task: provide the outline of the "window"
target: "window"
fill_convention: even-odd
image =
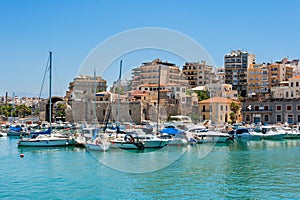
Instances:
[[[299,85],[299,82],[296,82],[296,87],[300,86]]]
[[[297,105],[297,110],[300,111],[300,105]]]
[[[260,110],[259,109],[259,106],[255,106],[254,109],[256,111]]]
[[[250,115],[246,115],[246,121],[249,122],[250,120]]]
[[[276,117],[276,121],[279,122],[281,122],[281,115],[277,115]]]
[[[264,115],[264,121],[267,122],[269,121],[269,115]]]
[[[288,97],[288,91],[286,91],[286,97]]]
[[[205,112],[205,106],[203,104],[202,111],[203,112]]]
[[[220,108],[221,111],[223,111],[223,105],[221,105]]]
[[[281,105],[277,105],[276,107],[276,111],[281,111]]]
[[[105,116],[106,111],[107,110],[103,109],[103,114],[102,112],[103,116]]]
[[[298,115],[298,122],[300,122],[300,115]]]
[[[288,115],[287,123],[288,122],[290,124],[294,123],[293,122],[293,115]]]
[[[131,115],[131,109],[129,109],[129,115]]]
[[[265,111],[269,110],[269,106],[267,105],[265,105],[264,108]]]
[[[287,111],[291,111],[292,110],[292,106],[291,105],[287,105],[286,108]]]

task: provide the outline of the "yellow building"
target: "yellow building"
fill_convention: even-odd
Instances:
[[[197,104],[199,104],[200,117],[202,121],[209,120],[214,123],[217,124],[222,124],[229,123],[231,122],[230,115],[231,112],[230,105],[233,101],[239,104],[239,102],[226,98],[222,97],[214,97],[209,99],[201,101]],[[237,120],[235,121],[240,121],[240,109],[237,113]]]
[[[268,65],[264,64],[250,64],[250,66],[248,70],[248,74],[247,79],[248,85],[247,87],[248,95],[265,94],[269,92],[269,72]]]

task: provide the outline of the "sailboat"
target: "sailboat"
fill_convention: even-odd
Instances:
[[[104,132],[106,131],[104,130],[103,132],[102,130],[97,128],[96,125],[97,120],[96,111],[96,71],[94,71],[94,120],[95,126],[92,130],[93,137],[90,139],[89,139],[83,144],[85,148],[89,150],[100,151],[106,151],[109,149],[110,145],[110,143]]]
[[[51,123],[52,119],[52,98],[51,94],[52,84],[52,53],[50,50],[49,55],[49,70],[50,74],[49,79],[50,79],[49,86],[49,116],[50,126],[47,131],[35,132],[31,138],[25,138],[21,137],[18,142],[18,146],[21,147],[45,147],[62,146],[66,146],[74,144],[74,141],[72,137],[67,137],[58,135],[53,133],[52,131],[52,127]]]
[[[168,141],[168,140],[160,138],[159,139],[156,135],[150,134],[146,134],[145,132],[141,133],[137,130],[133,130],[134,133],[130,133],[125,131],[121,131],[117,125],[117,137],[114,139],[110,141],[112,145],[113,148],[128,149],[136,149],[143,150],[146,148],[156,148],[158,149],[163,147],[167,145]],[[118,82],[120,85],[121,79],[122,63],[122,59],[120,65],[120,72]],[[120,110],[120,106],[119,104],[120,98],[119,96],[118,106],[118,110]],[[158,100],[159,98],[159,88],[158,90]],[[160,68],[159,70],[159,78],[160,76]],[[160,87],[160,83],[159,81],[158,87]],[[157,116],[157,123],[159,118]],[[159,105],[159,100],[158,103]],[[119,114],[118,117],[119,118]]]

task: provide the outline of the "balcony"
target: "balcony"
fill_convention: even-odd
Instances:
[[[272,114],[272,109],[264,110],[247,110],[243,109],[242,108],[241,113],[248,114]]]

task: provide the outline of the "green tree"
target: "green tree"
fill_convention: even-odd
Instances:
[[[235,102],[231,102],[230,107],[231,112],[230,114],[230,118],[232,122],[232,123],[236,123],[237,115],[237,113],[240,109],[240,104],[239,104]]]
[[[20,104],[22,105],[17,105],[15,108],[16,115],[20,117],[24,117],[30,115],[31,115],[31,109],[30,107],[25,105],[26,104]]]
[[[202,91],[195,91],[196,95],[197,94],[199,102],[200,101],[204,100],[209,99],[209,97],[207,93],[208,92]]]
[[[66,113],[65,114],[66,106],[66,105],[62,103],[58,103],[57,105],[56,112],[56,116],[61,117],[65,117]]]

